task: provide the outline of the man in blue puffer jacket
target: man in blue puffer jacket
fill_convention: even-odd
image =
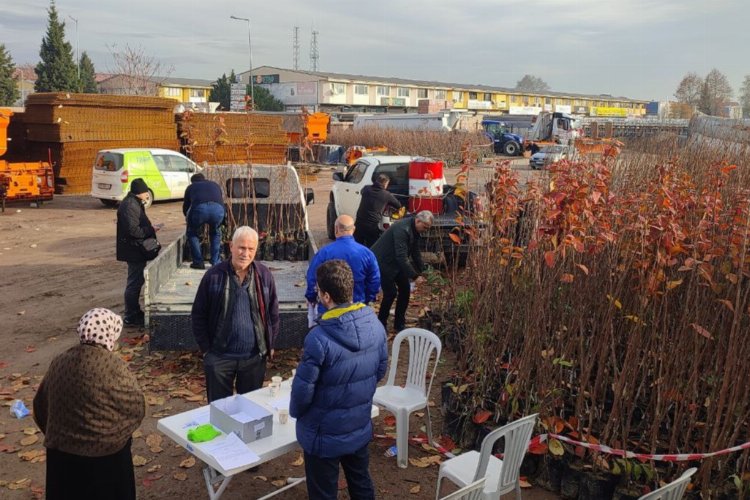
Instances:
[[[305,338],[303,356],[292,385],[290,415],[297,419],[296,428],[297,439],[304,451],[304,455],[308,494],[311,499],[336,499],[339,465],[343,467],[351,499],[374,499],[374,487],[368,470],[369,464],[368,444],[372,438],[371,406],[377,383],[385,376],[388,360],[385,331],[372,309],[361,303],[352,303],[353,275],[347,263],[339,259],[323,262],[317,270],[318,301],[328,308]]]

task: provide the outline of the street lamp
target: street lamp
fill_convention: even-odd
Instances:
[[[252,53],[251,35],[250,22],[250,18],[244,18],[231,15],[230,18],[235,20],[246,21],[248,26],[248,36],[249,58],[249,77],[251,93],[251,99],[252,109],[254,110],[255,106],[254,93],[253,72]]]
[[[67,16],[75,22],[76,32],[76,55],[77,73],[79,89],[80,92],[80,65],[79,46],[78,23],[78,19],[70,15]]]

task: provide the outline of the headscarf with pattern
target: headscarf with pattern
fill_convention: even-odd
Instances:
[[[79,322],[77,330],[82,344],[96,344],[106,347],[109,351],[113,351],[115,344],[121,333],[123,325],[122,318],[117,314],[106,308],[95,308],[90,310],[82,316]]]

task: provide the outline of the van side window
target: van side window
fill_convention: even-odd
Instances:
[[[191,172],[191,166],[187,159],[177,156],[170,156],[169,159],[172,167],[172,171],[181,172]]]
[[[153,155],[153,158],[156,165],[159,171],[170,171],[170,165],[165,160],[166,157],[161,155]]]

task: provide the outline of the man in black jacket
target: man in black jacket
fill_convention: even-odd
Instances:
[[[125,325],[134,326],[144,326],[144,314],[140,307],[139,300],[141,289],[144,283],[144,271],[147,261],[142,248],[144,239],[155,237],[156,232],[145,212],[144,202],[149,195],[148,186],[142,178],[136,178],[131,182],[130,191],[118,206],[117,217],[116,256],[117,260],[127,262],[128,266],[127,280],[124,294],[125,310],[123,321]]]
[[[379,226],[386,207],[395,210],[401,209],[401,205],[394,195],[387,190],[390,183],[390,178],[385,174],[379,174],[372,185],[363,188],[361,194],[361,200],[356,214],[354,238],[356,242],[361,244],[369,248],[375,243],[381,234]]]
[[[186,232],[192,255],[192,263],[190,267],[196,269],[205,269],[201,250],[199,234],[204,224],[208,224],[210,241],[210,261],[212,265],[218,264],[221,244],[221,235],[219,228],[225,216],[225,209],[221,187],[215,182],[206,179],[202,173],[196,173],[191,178],[191,183],[185,191],[183,206],[183,213],[186,218]]]
[[[387,330],[387,322],[392,304],[396,300],[394,327],[397,332],[405,329],[405,317],[411,293],[411,280],[415,279],[424,269],[419,246],[420,234],[430,229],[434,218],[432,212],[426,210],[418,213],[415,217],[399,220],[388,228],[372,247],[372,251],[376,256],[380,270],[383,296],[379,311],[378,318]]]
[[[267,358],[273,358],[275,340],[279,331],[278,301],[274,279],[269,269],[254,260],[258,244],[258,233],[247,225],[236,229],[230,244],[231,257],[212,267],[204,274],[195,297],[191,314],[193,333],[203,356],[208,401],[212,402],[232,395],[236,386],[237,393],[242,394],[260,388],[264,379]]]

